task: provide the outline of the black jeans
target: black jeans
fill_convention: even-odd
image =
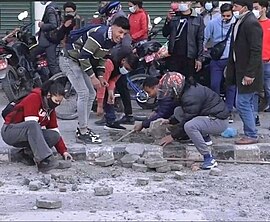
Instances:
[[[129,90],[127,86],[127,77],[125,75],[121,75],[117,82],[116,83],[116,89],[119,93],[121,97],[124,107],[125,116],[126,115],[132,115],[132,110],[131,99]]]
[[[169,71],[173,71],[178,72],[183,75],[187,78],[191,77],[191,76],[195,78],[196,79],[195,63],[195,59],[191,59],[186,57],[186,56],[173,55],[167,58],[166,65],[168,67]]]

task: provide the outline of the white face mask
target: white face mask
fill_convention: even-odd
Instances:
[[[121,67],[119,67],[119,72],[123,75],[125,75],[129,73],[129,71],[123,66]]]
[[[207,2],[206,4],[205,2],[205,8],[207,11],[211,11],[209,10],[213,9],[213,4],[211,2]]]
[[[129,6],[129,10],[131,13],[135,13],[136,9],[135,10],[135,6],[131,6],[130,8]]]
[[[238,18],[239,20],[240,14],[240,12],[238,11],[234,11],[233,14],[237,20]]]
[[[195,10],[197,14],[201,14],[201,8],[195,8]]]
[[[255,10],[255,9],[252,11],[256,18],[259,19],[261,17],[260,12],[259,10]]]
[[[180,3],[179,6],[179,11],[184,12],[188,10],[189,10],[189,8],[188,4],[184,3]]]

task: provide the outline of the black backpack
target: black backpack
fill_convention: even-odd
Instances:
[[[7,115],[14,111],[15,111],[15,106],[21,102],[25,97],[29,95],[30,94],[27,94],[14,101],[9,102],[6,106],[2,111],[2,117],[5,119]],[[18,109],[17,111],[19,111]]]

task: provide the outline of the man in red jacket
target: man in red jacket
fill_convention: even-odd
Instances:
[[[138,0],[134,1],[130,1],[128,2],[129,10],[131,13],[128,18],[129,18],[130,26],[130,33],[133,43],[137,43],[142,41],[146,41],[148,37],[148,22],[149,24],[148,13],[142,8],[143,3],[141,0]]]
[[[20,102],[16,104],[13,110],[5,116],[5,121],[1,131],[2,138],[6,144],[16,147],[26,147],[30,148],[32,152],[39,171],[45,172],[58,167],[59,164],[54,157],[51,147],[55,147],[58,152],[62,155],[65,160],[70,159],[72,160],[72,156],[67,152],[67,148],[59,132],[56,117],[55,109],[61,102],[64,96],[64,87],[62,84],[51,81],[46,81],[40,90],[40,88],[35,89]]]

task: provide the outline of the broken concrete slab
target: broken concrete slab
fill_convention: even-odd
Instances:
[[[145,162],[145,158],[142,157],[138,159],[137,162],[139,164],[144,164]]]
[[[112,194],[113,192],[113,187],[109,187],[104,186],[100,187],[95,187],[94,190],[94,195],[97,196],[107,196]]]
[[[132,168],[133,170],[139,172],[143,172],[143,173],[147,172],[147,166],[143,164],[133,163]]]
[[[105,153],[107,154],[104,154],[101,156],[95,159],[96,166],[97,165],[104,167],[110,166],[114,164],[115,160],[113,154]]]
[[[51,209],[57,209],[62,207],[62,201],[58,200],[54,200],[39,198],[37,199],[36,200],[36,205],[38,208]]]
[[[182,164],[170,163],[169,165],[171,169],[171,171],[180,171],[184,169],[184,166]]]
[[[67,192],[67,188],[65,187],[60,187],[59,190],[59,192]]]
[[[155,181],[160,182],[164,180],[166,178],[162,175],[157,174],[153,176],[153,181]]]
[[[150,126],[147,131],[152,137],[156,139],[160,139],[164,137],[165,135],[166,137],[167,131],[166,133],[167,125],[163,124],[161,126],[162,121],[163,121],[165,120],[161,118],[151,122],[150,125]]]

